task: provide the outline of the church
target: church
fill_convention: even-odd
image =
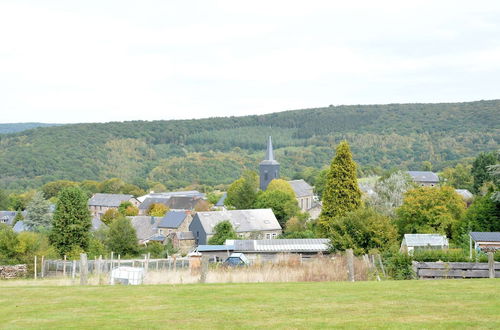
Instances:
[[[260,190],[266,190],[270,182],[274,179],[278,179],[280,171],[280,164],[274,157],[272,142],[272,137],[269,135],[265,159],[259,164],[260,182]],[[302,211],[309,211],[318,206],[314,199],[313,187],[303,180],[294,180],[288,181],[295,193],[299,206]]]

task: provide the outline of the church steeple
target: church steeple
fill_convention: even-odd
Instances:
[[[265,191],[267,187],[272,180],[279,178],[279,174],[280,166],[278,162],[274,158],[273,148],[272,143],[272,138],[273,137],[269,136],[267,148],[266,155],[265,159],[261,162],[259,166],[260,172],[260,189]]]

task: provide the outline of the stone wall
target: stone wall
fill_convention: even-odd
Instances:
[[[25,277],[27,274],[27,265],[23,264],[21,265],[1,266],[0,267],[0,279],[5,279],[16,278]]]

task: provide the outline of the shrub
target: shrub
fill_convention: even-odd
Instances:
[[[412,279],[415,277],[415,273],[412,267],[412,257],[404,253],[396,252],[395,251],[384,254],[384,262],[386,269],[387,275],[391,278],[397,280],[401,280]]]

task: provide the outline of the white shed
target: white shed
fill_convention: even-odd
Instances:
[[[411,254],[415,249],[445,249],[449,247],[448,240],[446,236],[438,234],[405,234],[401,246],[401,250],[406,251]]]

